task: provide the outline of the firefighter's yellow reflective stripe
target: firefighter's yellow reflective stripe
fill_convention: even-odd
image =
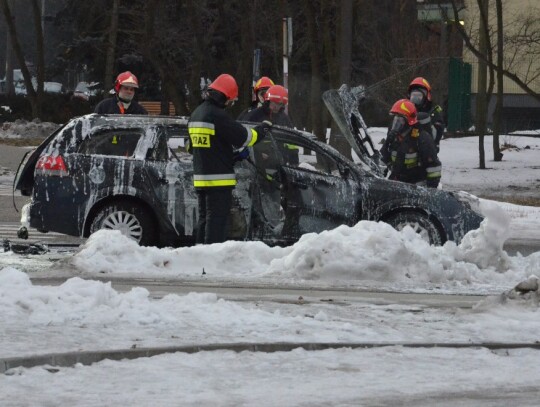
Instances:
[[[236,186],[236,180],[234,172],[229,174],[212,174],[198,175],[194,175],[194,187],[207,187],[230,186]]]
[[[435,167],[429,167],[426,169],[427,173],[427,178],[437,178],[441,177],[441,174],[442,166],[437,166]]]
[[[418,166],[418,157],[417,153],[409,153],[407,154],[406,154],[404,159],[404,163],[407,168],[410,168]],[[392,151],[391,161],[395,163],[397,156],[397,151]]]
[[[215,130],[210,128],[200,127],[190,127],[189,130],[188,129],[190,135],[193,134],[200,134],[211,135],[215,135]]]
[[[236,186],[236,180],[210,180],[206,181],[202,180],[200,181],[194,180],[194,187],[215,187],[232,186]]]
[[[190,137],[191,143],[191,147],[202,148],[211,148],[211,140],[210,136],[215,135],[215,127],[213,123],[205,122],[194,122],[188,122],[188,129]]]
[[[252,146],[257,142],[258,138],[258,132],[253,129],[248,129],[247,139],[246,140],[242,147],[248,147]]]
[[[284,143],[284,145],[287,149],[292,150],[299,150],[299,147],[296,145],[292,144]]]
[[[191,131],[192,128],[202,128],[215,130],[215,126],[214,123],[206,122],[194,121],[188,123],[188,127]]]

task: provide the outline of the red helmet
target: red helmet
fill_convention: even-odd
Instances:
[[[227,100],[236,100],[238,96],[238,86],[235,79],[231,75],[227,74],[220,74],[208,87],[209,89],[213,89],[222,93],[227,97]]]
[[[421,77],[417,77],[410,83],[408,88],[408,92],[410,95],[411,90],[415,88],[422,88],[426,90],[426,96],[428,101],[431,101],[431,86],[427,80],[425,78]]]
[[[412,102],[407,99],[401,99],[395,102],[390,111],[390,114],[399,115],[404,117],[407,121],[410,126],[414,125],[418,123],[417,114],[417,110],[415,106]]]
[[[288,90],[282,86],[280,85],[272,85],[267,91],[264,96],[265,101],[270,101],[287,105],[288,101]]]
[[[269,77],[263,76],[257,81],[253,89],[255,94],[256,93],[261,89],[268,88],[269,88],[274,85],[274,83]]]
[[[124,86],[138,88],[139,86],[137,77],[129,71],[125,71],[127,72],[120,73],[115,80],[114,89],[118,94],[119,91],[121,86]]]

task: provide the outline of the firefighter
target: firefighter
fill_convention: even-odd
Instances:
[[[418,113],[422,112],[427,114],[427,116],[419,117],[420,124],[432,135],[438,152],[440,141],[442,138],[445,126],[442,113],[442,108],[433,102],[431,92],[432,88],[428,81],[422,77],[416,77],[410,84],[408,88],[407,96],[410,101],[415,104]]]
[[[393,116],[392,124],[381,151],[383,161],[390,167],[390,179],[433,188],[437,188],[441,175],[441,164],[437,156],[437,152],[432,136],[422,128],[418,121],[416,107],[409,99],[400,99],[392,107],[389,114]]]
[[[274,85],[274,83],[269,77],[263,76],[256,82],[253,88],[253,100],[248,108],[241,112],[237,120],[247,121],[246,116],[249,112],[261,106],[264,102],[264,96],[266,92],[270,87]]]
[[[280,85],[273,85],[264,93],[264,103],[259,107],[250,111],[245,118],[246,121],[255,122],[261,122],[264,120],[269,120],[275,125],[279,125],[292,128],[294,127],[289,117],[285,111],[285,108],[288,103],[288,90]]]
[[[114,88],[114,97],[108,98],[101,101],[95,108],[94,112],[100,114],[136,114],[147,115],[148,113],[145,108],[134,100],[135,91],[139,86],[137,77],[129,71],[126,71],[118,75],[115,81]]]
[[[190,137],[190,144],[188,150],[193,153],[194,184],[198,197],[199,219],[198,225],[197,242],[206,244],[224,242],[227,237],[227,223],[232,203],[232,190],[236,184],[234,165],[233,149],[252,146],[263,139],[271,129],[272,123],[266,121],[249,130],[233,119],[225,112],[225,108],[233,105],[238,95],[238,87],[234,78],[227,74],[221,74],[210,84],[202,102],[193,112],[188,123],[188,129]]]
[[[285,110],[288,103],[288,93],[287,89],[280,85],[272,85],[266,92],[264,96],[264,104],[248,113],[245,120],[252,122],[260,122],[267,120],[276,125],[293,128],[293,125]],[[291,144],[283,144],[284,151],[283,154],[289,164],[295,165],[299,165],[298,151],[298,147]],[[272,148],[270,140],[265,140],[265,148],[259,147],[257,150],[261,157],[269,157],[271,154],[267,151]]]

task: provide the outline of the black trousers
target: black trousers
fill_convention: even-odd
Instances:
[[[228,229],[228,222],[232,201],[232,188],[207,188],[207,189],[197,189],[199,215],[197,235],[197,243],[211,244],[212,243],[220,243],[226,241]]]

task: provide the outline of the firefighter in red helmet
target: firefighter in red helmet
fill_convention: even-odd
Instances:
[[[259,107],[249,112],[243,120],[253,122],[261,122],[264,120],[270,120],[274,125],[278,125],[292,128],[294,127],[289,117],[285,111],[285,108],[288,103],[288,90],[280,85],[273,85],[265,92],[264,99],[264,103]]]
[[[280,85],[273,85],[265,92],[263,105],[253,110],[247,114],[244,120],[251,122],[262,122],[267,120],[276,125],[293,128],[294,127],[289,117],[285,111],[288,101],[288,90],[284,87]],[[280,148],[284,148],[283,156],[286,157],[289,164],[299,165],[298,147],[291,144],[278,145]],[[271,140],[266,140],[256,149],[256,156],[263,157],[272,156],[269,152],[272,148]],[[267,162],[264,166],[268,166]]]
[[[413,79],[408,88],[407,96],[410,101],[415,104],[418,113],[424,113],[427,115],[420,115],[419,120],[422,127],[432,135],[438,152],[439,150],[439,145],[443,135],[445,126],[441,107],[433,102],[432,97],[432,88],[428,81],[422,77],[418,77]]]
[[[257,81],[253,87],[253,99],[249,107],[240,113],[237,119],[238,120],[246,121],[246,115],[251,111],[261,106],[264,102],[264,96],[267,90],[272,86],[274,86],[274,82],[267,76],[263,76]]]
[[[390,111],[393,118],[392,124],[381,151],[382,160],[388,165],[390,172],[390,179],[433,188],[437,188],[440,180],[442,167],[437,155],[436,148],[432,136],[422,128],[419,122],[415,105],[409,99],[401,99],[394,103]]]
[[[100,114],[136,114],[147,115],[148,113],[145,108],[134,100],[135,90],[138,89],[139,85],[137,77],[129,71],[126,71],[118,75],[115,81],[114,88],[114,97],[109,98],[102,101],[96,106],[94,112]]]
[[[234,150],[252,146],[262,140],[270,130],[272,123],[264,122],[251,129],[243,126],[228,115],[224,109],[234,103],[238,96],[238,87],[234,78],[227,74],[221,74],[209,85],[203,101],[193,112],[188,123],[188,128],[190,139],[189,151],[193,154],[194,184],[198,197],[199,218],[197,232],[197,242],[206,244],[224,242],[227,237],[227,223],[232,203],[232,190],[236,184],[236,179],[234,169]]]

